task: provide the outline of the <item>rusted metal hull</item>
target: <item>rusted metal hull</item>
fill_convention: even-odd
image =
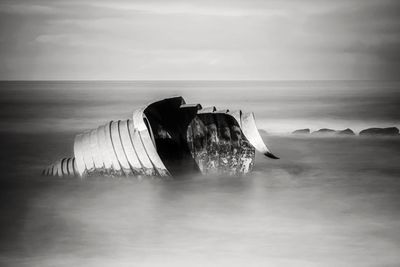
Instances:
[[[155,102],[134,111],[132,117],[126,120],[112,121],[95,129],[89,130],[77,135],[74,142],[74,157],[63,159],[51,165],[44,170],[43,174],[53,176],[78,176],[82,177],[91,176],[145,176],[160,177],[167,179],[173,176],[194,172],[205,174],[244,175],[252,171],[254,163],[256,149],[268,157],[276,158],[267,148],[257,130],[253,113],[244,113],[240,111],[218,110],[214,107],[204,108],[199,105],[187,105],[182,97],[175,97]]]

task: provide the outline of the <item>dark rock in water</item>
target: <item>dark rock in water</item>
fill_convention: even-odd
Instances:
[[[339,135],[355,135],[354,131],[353,131],[349,128],[347,128],[347,129],[335,132]]]
[[[398,136],[399,134],[399,129],[396,127],[390,127],[386,128],[370,128],[362,130],[359,134],[360,135],[368,136],[368,135],[391,136]]]
[[[312,134],[321,135],[330,135],[336,133],[336,131],[332,129],[331,129],[324,128],[320,129],[317,131],[312,132]]]
[[[293,132],[291,133],[294,134],[308,134],[310,133],[310,129],[308,128],[304,129],[300,129],[296,130]]]

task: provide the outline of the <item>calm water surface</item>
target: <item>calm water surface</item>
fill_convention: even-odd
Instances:
[[[205,81],[197,82],[159,81],[157,82],[0,82],[0,131],[38,132],[49,131],[79,131],[96,126],[105,121],[130,117],[133,110],[146,103],[165,97],[182,95],[188,103],[201,103],[204,107],[213,105],[218,108],[241,109],[255,112],[259,128],[276,133],[286,133],[304,127],[314,129],[325,127],[341,129],[349,127],[357,131],[367,127],[395,125],[400,125],[400,82],[368,82],[362,81],[318,82],[314,81],[304,82],[209,82]]]
[[[282,158],[276,162],[258,155],[254,173],[247,177],[187,177],[181,181],[161,182],[147,180],[94,178],[85,181],[44,177],[39,175],[42,168],[55,159],[71,154],[74,135],[78,132],[98,125],[110,119],[127,118],[135,107],[159,97],[182,93],[189,102],[232,108],[237,107],[255,111],[259,123],[269,132],[283,133],[297,127],[350,127],[379,124],[399,126],[399,102],[398,83],[344,83],[242,83],[172,82],[142,83],[22,82],[16,83],[2,82],[0,93],[0,145],[1,149],[0,160],[0,266],[320,266],[399,266],[400,257],[400,138],[365,138],[357,137],[335,138],[306,138],[278,134],[262,136],[273,150]],[[244,94],[244,87],[248,87],[252,94]]]

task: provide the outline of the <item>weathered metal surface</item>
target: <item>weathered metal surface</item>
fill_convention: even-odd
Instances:
[[[116,156],[124,174],[128,175],[131,174],[131,170],[129,164],[129,163],[125,154],[122,143],[120,138],[119,129],[119,122],[121,121],[114,121],[111,125],[111,137],[114,149]]]
[[[233,117],[236,121],[238,125],[239,128],[241,128],[241,121],[242,111],[240,110],[232,110],[234,111],[229,111],[226,113]]]
[[[143,173],[142,168],[133,145],[132,142],[128,127],[128,120],[123,120],[125,121],[120,121],[119,126],[121,140],[124,151],[132,172],[138,175]]]
[[[104,164],[101,157],[102,154],[98,145],[97,136],[97,129],[93,129],[90,133],[90,138],[89,136],[90,142],[90,149],[95,168],[98,169],[103,169],[104,165]]]
[[[65,158],[61,160],[61,164],[62,172],[63,175],[69,175],[67,161],[67,159]]]
[[[207,167],[209,158],[209,154],[207,152],[207,137],[206,126],[200,118],[196,116],[192,121],[188,127],[187,134],[187,142],[192,155],[196,162],[199,168],[202,173],[207,173]]]
[[[217,114],[217,127],[219,140],[218,144],[219,152],[219,172],[226,174],[231,174],[232,172],[231,166],[232,164],[232,158],[231,147],[232,149],[231,143],[230,124],[227,117],[226,116],[221,114]]]
[[[272,158],[277,159],[277,157],[276,156],[272,154],[263,141],[256,126],[255,120],[254,113],[250,112],[252,113],[243,113],[241,117],[241,123],[242,129],[244,134],[251,144],[251,145],[255,147],[256,150],[262,153],[266,156]]]
[[[254,148],[250,145],[248,141],[244,136],[239,126],[232,116],[228,115],[226,110],[221,111],[215,111],[211,113],[200,113],[194,118],[188,128],[188,143],[194,157],[200,169],[203,174],[243,175],[249,173],[252,169],[255,156]]]
[[[67,161],[67,165],[68,175],[75,175],[74,162],[74,158],[68,158]]]
[[[156,172],[148,156],[145,148],[143,143],[142,142],[138,129],[135,129],[134,125],[132,120],[128,120],[128,127],[130,134],[133,146],[134,146],[138,159],[141,164],[142,172],[145,175],[151,176],[155,176]]]
[[[114,121],[109,122],[94,129],[76,135],[74,142],[74,157],[62,159],[49,166],[43,171],[43,175],[60,176],[78,176],[82,177],[96,175],[119,176],[157,176],[167,178],[174,174],[197,171],[206,174],[241,175],[249,173],[253,168],[256,149],[269,157],[276,158],[267,148],[257,130],[253,113],[243,113],[239,110],[217,109],[213,107],[202,108],[200,104],[186,104],[183,98],[175,97],[156,102],[134,111],[131,119]]]
[[[77,171],[81,177],[84,173],[86,169],[86,166],[83,159],[83,154],[82,152],[80,143],[81,143],[82,134],[79,134],[75,136],[74,145],[74,154],[77,167]]]
[[[65,177],[68,176],[78,176],[79,174],[76,169],[75,163],[74,165],[75,159],[73,158],[64,158],[62,159],[57,161],[53,164],[48,166],[43,172],[44,175],[51,176]]]
[[[95,168],[90,146],[90,130],[86,131],[85,131],[82,137],[81,142],[82,149],[83,153],[83,159],[85,163],[86,169],[89,171],[93,171]]]
[[[157,152],[151,137],[150,132],[145,123],[146,118],[144,114],[145,107],[135,111],[133,114],[133,125],[139,136],[147,155],[155,169],[156,173],[160,176],[164,177],[169,175],[168,171],[164,165]]]
[[[241,151],[242,153],[241,147],[242,137],[242,133],[239,126],[234,124],[230,126],[231,147],[231,155],[230,170],[231,170],[229,174],[234,175],[246,174],[245,173],[240,171],[241,157]]]
[[[105,134],[106,128],[105,130],[106,126],[104,125],[100,126],[99,126],[96,131],[97,135],[97,142],[98,150],[100,154],[101,161],[103,162],[103,167],[105,172],[107,172],[107,170],[110,170],[112,166],[112,161],[111,161],[109,152],[107,149],[106,132]]]
[[[207,107],[203,108],[196,113],[198,114],[207,113],[211,113],[216,111],[216,107],[214,106],[210,107]]]
[[[62,177],[62,173],[61,162],[59,159],[55,164],[53,171],[53,174],[56,176]]]
[[[112,120],[111,122],[107,123],[104,128],[105,136],[106,150],[110,158],[111,163],[111,167],[109,171],[111,173],[109,174],[117,175],[121,174],[121,167],[118,160],[114,147],[112,140],[111,133],[111,126],[113,122]]]

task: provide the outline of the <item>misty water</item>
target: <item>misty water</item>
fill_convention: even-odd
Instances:
[[[336,137],[294,136],[287,133],[298,128],[330,127],[336,129],[351,128],[359,132],[363,127],[382,126],[399,126],[400,116],[398,109],[400,103],[399,82],[1,82],[0,99],[0,164],[2,172],[0,180],[0,266],[324,266],[398,266],[400,259],[400,137]],[[187,176],[178,180],[165,182],[149,179],[118,178],[64,179],[40,176],[41,170],[50,163],[62,157],[72,155],[74,134],[92,128],[110,120],[128,118],[133,110],[149,101],[173,95],[183,95],[188,103],[198,103],[231,109],[240,108],[255,112],[258,126],[271,134],[263,134],[264,140],[281,159],[275,161],[257,154],[254,172],[246,177]]]

